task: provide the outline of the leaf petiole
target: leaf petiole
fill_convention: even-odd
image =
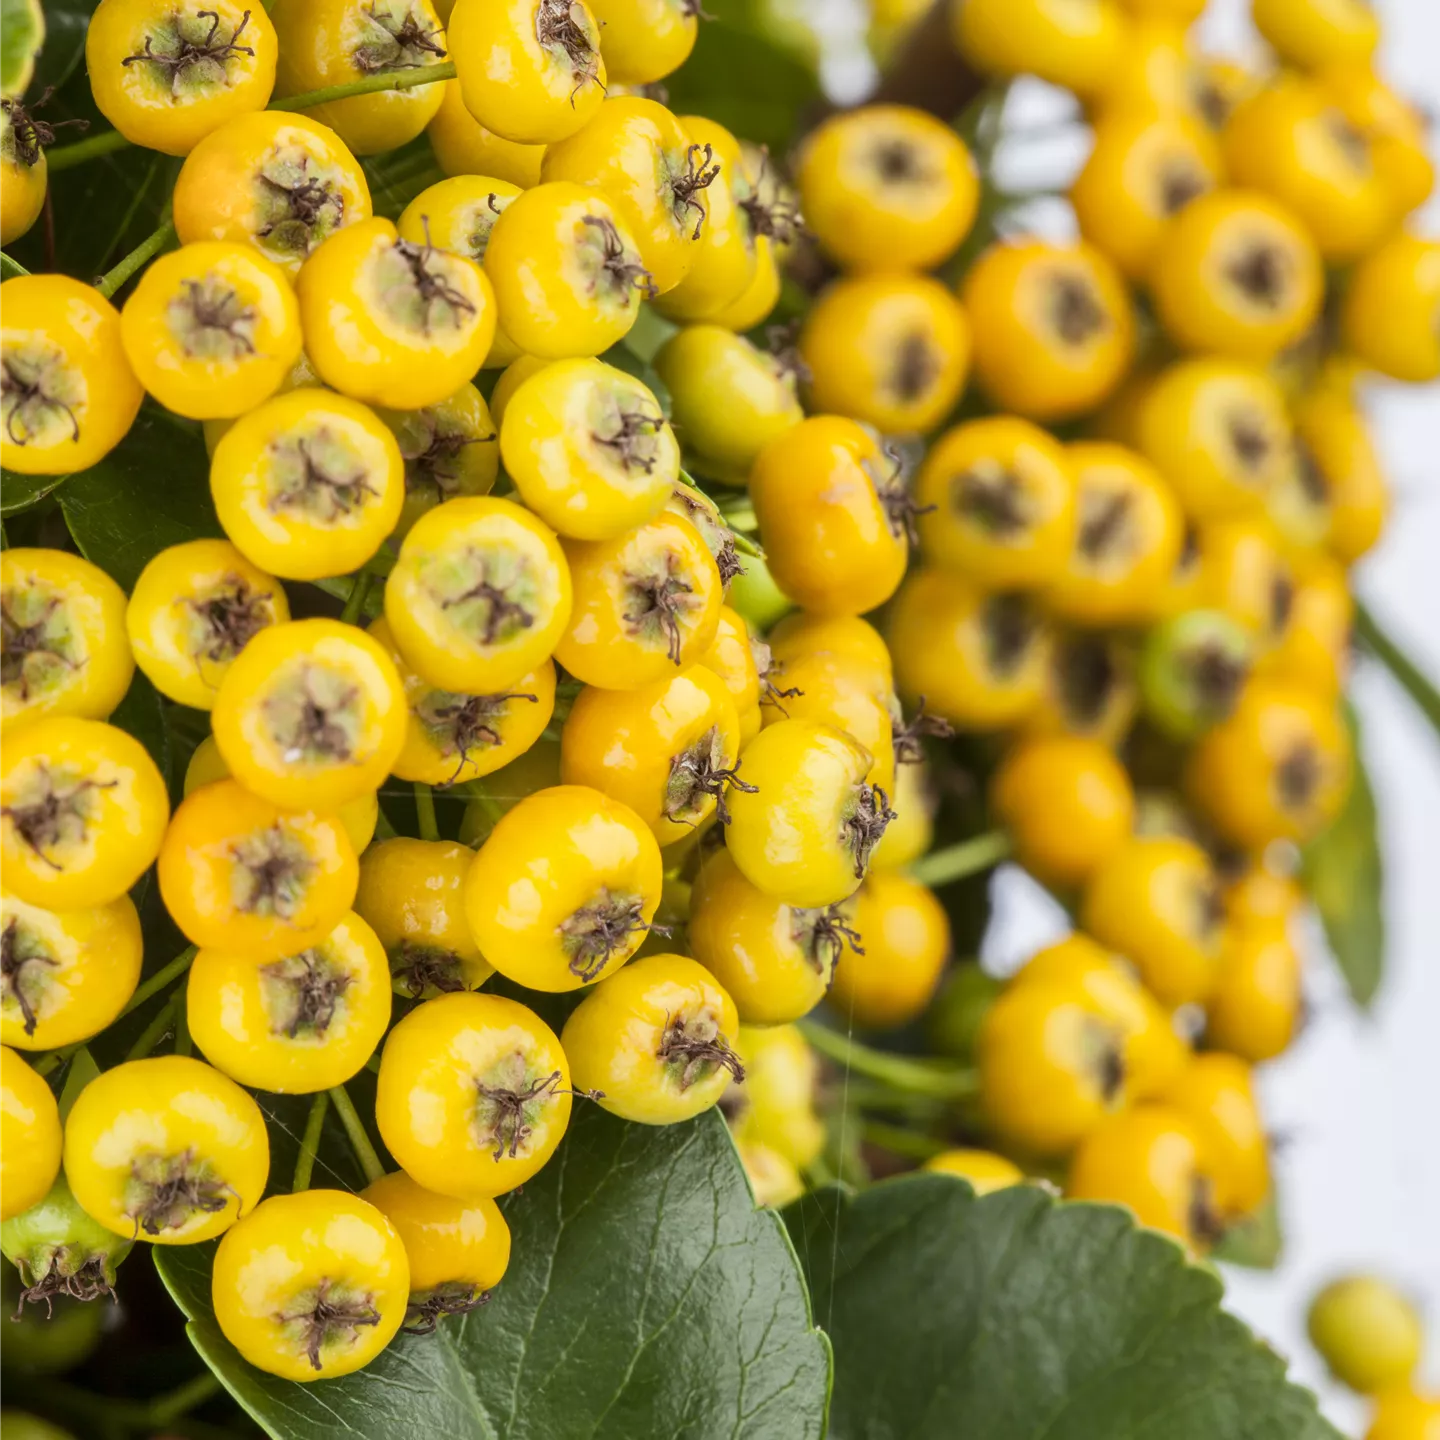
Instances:
[[[930,853],[908,867],[908,872],[913,879],[934,889],[987,870],[1005,858],[1011,849],[1008,838],[1002,831],[992,831]]]

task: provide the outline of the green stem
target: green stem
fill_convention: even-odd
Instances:
[[[211,1372],[205,1371],[165,1394],[148,1401],[147,1410],[150,1424],[157,1429],[165,1428],[218,1393],[222,1387],[219,1379]]]
[[[864,1141],[897,1155],[924,1161],[941,1152],[947,1147],[932,1138],[897,1126],[868,1121],[862,1126],[861,1134]]]
[[[1006,857],[1010,849],[1009,840],[1003,832],[992,831],[930,853],[911,865],[908,872],[912,878],[934,889],[985,871]]]
[[[730,526],[731,536],[735,549],[742,554],[762,560],[766,558],[764,549],[753,539],[742,531]]]
[[[167,218],[161,226],[124,257],[98,281],[95,288],[105,297],[112,297],[120,287],[162,250],[176,237],[173,220]]]
[[[126,1062],[142,1059],[149,1055],[175,1021],[176,998],[172,997],[161,1008],[125,1056]]]
[[[354,578],[350,593],[346,600],[341,617],[342,621],[352,624],[362,624],[363,611],[370,592],[374,577],[367,571],[362,570]]]
[[[392,90],[403,90],[427,85],[455,78],[457,68],[452,60],[440,64],[403,71],[379,73],[364,79],[302,93],[270,102],[269,110],[300,111],[343,99]]]
[[[440,837],[432,787],[422,782],[415,782],[413,787],[419,822],[420,838],[429,841],[438,841]]]
[[[1356,600],[1355,629],[1362,642],[1381,662],[1407,693],[1435,730],[1440,734],[1440,694],[1435,685],[1419,668],[1381,626],[1364,602]]]
[[[95,158],[129,147],[131,143],[117,129],[101,132],[47,152],[47,167],[50,174],[58,173]]]
[[[0,252],[0,277],[6,279],[27,276],[31,273],[22,265],[7,254]]]
[[[173,1053],[179,1056],[190,1056],[192,1052],[192,1043],[188,1025],[188,992],[177,992],[173,1002],[175,1013],[175,1037]]]
[[[799,1020],[798,1027],[812,1047],[844,1068],[902,1091],[942,1099],[961,1099],[971,1097],[978,1090],[978,1078],[973,1070],[941,1062],[917,1060],[873,1049],[845,1037],[811,1020]]]
[[[497,799],[492,796],[482,781],[477,780],[465,783],[464,792],[468,799],[479,806],[481,811],[490,821],[492,826],[500,821],[506,812]]]
[[[373,1183],[384,1176],[384,1168],[344,1087],[339,1085],[328,1092],[343,1125],[355,1156],[368,1182]]]
[[[329,1103],[329,1094],[322,1090],[314,1096],[302,1140],[293,1175],[292,1192],[298,1193],[309,1188],[324,1122]]]
[[[131,1013],[189,969],[198,950],[194,945],[188,947],[147,981],[138,987],[116,1019]],[[39,1059],[33,1068],[44,1077],[65,1062],[83,1046],[84,1042],[76,1042],[50,1052]]]

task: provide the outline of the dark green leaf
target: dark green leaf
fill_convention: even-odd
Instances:
[[[804,120],[804,111],[819,100],[820,88],[813,64],[800,56],[803,44],[786,43],[792,38],[776,30],[769,8],[755,0],[717,0],[705,8],[714,18],[702,21],[695,49],[684,65],[666,80],[670,107],[676,114],[700,113],[719,123],[741,139],[767,145],[779,155],[791,144]]]
[[[835,1386],[830,1415],[830,1440],[1037,1440],[1339,1440],[1309,1393],[1285,1381],[1285,1363],[1220,1308],[1222,1284],[1214,1272],[1189,1264],[1178,1244],[1137,1226],[1123,1210],[1109,1206],[1058,1202],[1037,1186],[1016,1186],[977,1200],[966,1183],[942,1175],[910,1175],[875,1185],[852,1199],[834,1188],[808,1196],[785,1213],[811,1284],[815,1312],[835,1348]]]
[[[1284,1246],[1278,1205],[1273,1191],[1262,1207],[1250,1218],[1229,1230],[1210,1255],[1212,1259],[1252,1269],[1273,1270],[1281,1258]]]
[[[209,1303],[210,1246],[155,1248],[161,1276],[191,1321],[190,1338],[227,1388],[270,1435],[285,1440],[390,1440],[409,1433],[453,1440],[634,1440],[818,1440],[823,1432],[828,1369],[825,1339],[813,1328],[794,1255],[775,1214],[755,1208],[724,1124],[713,1112],[691,1123],[662,1129],[628,1124],[583,1105],[557,1157],[530,1184],[501,1202],[515,1237],[511,1269],[486,1306],[430,1337],[401,1337],[368,1369],[345,1379],[303,1386],[277,1380],[246,1365],[220,1334]]]
[[[59,493],[67,524],[81,552],[130,591],[144,565],[164,547],[201,537],[218,537],[223,535],[210,498],[206,452],[199,431],[151,409],[144,410],[122,443],[97,465],[70,478]]]
[[[424,134],[397,150],[366,158],[361,162],[371,191],[374,213],[393,220],[422,191],[445,177],[434,157],[428,138]]]
[[[46,37],[36,68],[32,90],[36,98],[47,87],[63,87],[80,68],[89,20],[99,0],[46,0],[44,7],[46,22]]]
[[[65,1071],[65,1081],[58,1102],[59,1111],[62,1122],[66,1119],[81,1091],[102,1072],[88,1047],[83,1046],[70,1060]]]
[[[130,734],[144,745],[159,768],[173,797],[177,775],[177,766],[168,726],[164,702],[149,680],[137,669],[125,697],[110,717],[110,722]]]
[[[4,0],[0,5],[0,92],[9,98],[23,95],[33,75],[37,55],[45,38],[45,14],[38,0]]]
[[[662,413],[668,419],[673,415],[670,393],[651,363],[638,355],[622,341],[605,352],[599,357],[603,362],[632,376],[647,386],[655,397]]]
[[[44,475],[26,475],[6,470],[0,470],[0,516],[8,517],[24,512],[37,503],[64,483],[66,476]]]
[[[1329,829],[1307,848],[1304,855],[1305,886],[1321,918],[1330,948],[1355,1003],[1368,1007],[1380,987],[1384,957],[1383,870],[1374,797],[1361,752],[1358,720],[1352,708],[1347,712],[1354,749],[1354,777],[1346,805]]]

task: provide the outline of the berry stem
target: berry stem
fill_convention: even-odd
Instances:
[[[129,1014],[188,971],[197,953],[197,946],[188,947],[135,991],[117,1019]],[[76,1042],[50,1052],[39,1059],[34,1067],[38,1074],[45,1076],[67,1061],[82,1048],[84,1042]]]
[[[1440,734],[1440,691],[1381,626],[1364,602],[1356,598],[1354,623],[1356,634],[1370,652],[1375,655],[1411,698],[1436,732]]]
[[[149,1428],[167,1429],[192,1410],[218,1393],[221,1387],[217,1376],[207,1370],[172,1390],[150,1400],[146,1406]]]
[[[167,217],[160,227],[144,240],[96,282],[95,288],[106,298],[112,297],[120,287],[177,237],[172,219]]]
[[[1010,848],[1008,837],[1002,831],[992,831],[932,852],[908,867],[910,877],[934,889],[974,875],[992,867],[1008,855]]]
[[[175,1036],[173,1054],[180,1056],[190,1056],[192,1052],[192,1042],[188,1024],[188,992],[177,992],[174,1001]]]
[[[341,99],[393,90],[403,90],[454,79],[456,75],[455,63],[448,62],[407,70],[376,73],[363,79],[271,101],[267,108],[287,112],[302,111]],[[52,150],[47,155],[48,170],[53,174],[129,147],[132,143],[117,130],[109,130]]]
[[[942,1062],[916,1060],[872,1049],[810,1020],[801,1019],[797,1024],[808,1043],[820,1053],[845,1068],[903,1091],[945,1099],[961,1099],[974,1095],[978,1089],[978,1078],[973,1070]]]
[[[125,1056],[127,1062],[147,1057],[175,1023],[176,1000],[173,996],[165,1002]]]
[[[946,1148],[942,1143],[932,1138],[898,1126],[878,1122],[868,1121],[861,1126],[861,1137],[864,1142],[886,1150],[893,1154],[922,1161],[929,1159]]]
[[[414,782],[414,793],[419,822],[420,838],[427,841],[438,841],[440,837],[432,787],[422,782]]]
[[[374,577],[369,571],[363,570],[355,575],[350,592],[346,600],[341,616],[343,622],[353,624],[361,624],[364,608],[368,599]]]
[[[298,1193],[309,1188],[320,1141],[324,1121],[329,1105],[329,1092],[319,1091],[313,1098],[293,1175],[292,1192]]]
[[[384,1176],[384,1168],[343,1085],[332,1088],[328,1094],[345,1129],[353,1151],[368,1183],[373,1183]]]

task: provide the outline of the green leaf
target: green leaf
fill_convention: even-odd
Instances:
[[[1307,890],[1322,920],[1328,944],[1354,1001],[1367,1008],[1380,988],[1384,958],[1383,869],[1374,796],[1360,748],[1360,726],[1353,708],[1346,709],[1354,753],[1353,782],[1345,806],[1330,827],[1304,851],[1304,873]]]
[[[969,1186],[951,1176],[917,1174],[879,1183],[851,1198],[833,1187],[799,1201],[785,1213],[811,1284],[814,1310],[835,1348],[835,1384],[830,1417],[830,1440],[1037,1440],[1339,1440],[1308,1392],[1287,1382],[1284,1362],[1221,1309],[1222,1285],[1216,1273],[1188,1263],[1178,1244],[1140,1227],[1118,1207],[1057,1201],[1036,1185],[1017,1186],[977,1199]]]
[[[125,696],[110,717],[110,722],[130,734],[144,745],[159,769],[173,798],[177,790],[178,768],[171,739],[164,702],[150,681],[137,669]]]
[[[369,185],[375,214],[394,220],[417,195],[445,177],[434,157],[434,152],[426,135],[422,134],[410,143],[396,150],[365,158],[361,163]]]
[[[24,93],[34,73],[36,58],[45,40],[45,15],[38,0],[0,0],[0,93],[7,97],[19,97]]]
[[[686,63],[666,80],[670,108],[677,114],[702,114],[726,127],[738,138],[769,146],[777,155],[785,151],[797,135],[805,110],[821,98],[816,70],[796,53],[798,47],[785,44],[769,7],[754,0],[714,0],[706,9],[715,16],[702,21],[695,49]]]
[[[1381,625],[1363,602],[1356,602],[1355,631],[1366,648],[1377,657],[1406,692],[1436,733],[1440,736],[1440,690]]]
[[[818,1440],[823,1433],[829,1358],[823,1336],[813,1328],[795,1257],[776,1215],[755,1207],[724,1124],[713,1112],[685,1125],[661,1128],[630,1125],[583,1104],[556,1158],[530,1183],[501,1202],[515,1238],[510,1270],[485,1307],[427,1337],[400,1336],[365,1372],[305,1387],[262,1374],[245,1363],[221,1335],[208,1297],[212,1246],[154,1247],[156,1268],[186,1314],[194,1346],[242,1406],[276,1440],[389,1440],[409,1434],[469,1440],[705,1440],[740,1435],[746,1440]]]
[[[65,1120],[82,1090],[102,1072],[88,1047],[83,1046],[70,1060],[65,1072],[65,1082],[59,1097],[58,1105],[61,1121]]]
[[[63,87],[80,68],[90,18],[99,0],[44,0],[46,23],[45,43],[36,66],[34,87],[37,94],[49,87]]]
[[[155,410],[145,409],[123,441],[99,465],[70,477],[58,494],[71,533],[82,553],[130,591],[146,563],[163,548],[196,538],[223,536],[209,493],[207,457],[200,431]]]
[[[64,483],[66,476],[44,475],[27,475],[0,469],[0,515],[7,518],[21,513],[29,509]]]
[[[1231,1228],[1211,1253],[1211,1259],[1252,1269],[1273,1270],[1280,1261],[1284,1245],[1277,1200],[1274,1191],[1256,1213],[1240,1224]]]

